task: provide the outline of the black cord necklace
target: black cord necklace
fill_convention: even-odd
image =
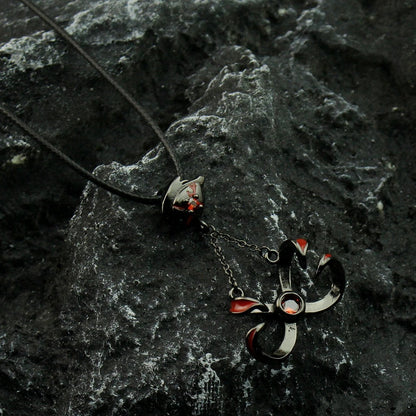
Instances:
[[[335,305],[341,298],[345,288],[345,274],[341,263],[328,253],[322,256],[315,274],[316,279],[326,268],[330,271],[331,286],[327,294],[320,301],[308,302],[292,288],[292,260],[296,256],[300,266],[305,270],[308,245],[305,239],[287,240],[281,244],[279,250],[257,245],[218,230],[200,219],[204,205],[203,190],[204,177],[200,176],[193,180],[184,180],[181,165],[174,151],[169,144],[159,126],[141,105],[123,88],[63,29],[29,0],[19,0],[50,26],[88,62],[104,79],[108,81],[147,122],[165,148],[174,165],[177,175],[165,193],[152,196],[143,196],[127,191],[100,179],[79,165],[37,133],[27,124],[4,106],[0,104],[0,112],[46,149],[54,154],[79,174],[96,185],[114,194],[140,203],[160,206],[163,214],[173,221],[178,221],[188,224],[193,223],[206,235],[218,258],[231,287],[229,294],[231,301],[230,312],[234,314],[259,314],[274,318],[283,323],[286,331],[279,347],[271,353],[264,352],[259,343],[259,334],[265,325],[265,321],[249,330],[246,336],[247,348],[254,358],[271,364],[288,356],[295,345],[297,334],[297,321],[306,314],[321,312]],[[243,289],[239,285],[218,241],[221,240],[256,253],[271,264],[277,266],[280,285],[279,294],[273,303],[264,303],[259,300],[245,296]]]

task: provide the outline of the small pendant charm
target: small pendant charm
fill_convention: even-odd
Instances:
[[[176,177],[169,187],[162,202],[162,213],[166,215],[172,215],[176,217],[183,218],[188,225],[195,216],[200,216],[204,205],[203,200],[202,188],[204,181],[204,177],[200,176],[191,181],[183,180],[179,177]]]
[[[315,275],[316,279],[325,268],[329,268],[332,285],[327,294],[320,300],[313,302],[306,302],[301,295],[292,290],[291,267],[293,256],[296,254],[302,268],[306,268],[306,260],[307,242],[301,238],[295,241],[287,240],[280,246],[278,263],[280,285],[281,291],[274,303],[266,304],[258,300],[242,296],[233,298],[231,302],[230,312],[234,314],[257,314],[273,316],[285,325],[285,333],[279,347],[273,353],[265,353],[259,345],[259,333],[267,324],[264,322],[249,330],[246,336],[246,345],[251,355],[258,360],[271,364],[283,359],[290,354],[296,342],[297,334],[297,320],[306,314],[321,312],[335,305],[341,298],[345,288],[345,273],[340,262],[329,254],[323,255],[318,265]]]

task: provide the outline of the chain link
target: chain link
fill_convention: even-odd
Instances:
[[[254,243],[250,243],[245,240],[237,238],[227,233],[216,230],[212,225],[211,227],[216,235],[223,240],[236,245],[237,246],[241,248],[245,248],[253,252],[256,252],[262,255],[264,250],[267,250],[267,247],[260,247]]]
[[[233,244],[238,247],[254,252],[258,253],[261,257],[266,259],[269,263],[277,263],[279,260],[279,252],[266,246],[260,246],[254,243],[251,243],[243,239],[240,239],[229,234],[225,232],[217,230],[214,226],[208,224],[203,221],[200,222],[202,230],[208,232],[210,236],[214,236],[218,239],[221,239],[225,241]]]
[[[227,262],[222,249],[218,243],[219,238],[220,239],[233,244],[241,248],[247,249],[253,252],[257,252],[262,257],[272,264],[277,263],[279,259],[279,252],[266,246],[259,246],[256,244],[248,242],[245,240],[237,238],[225,232],[219,231],[213,226],[201,221],[200,220],[201,229],[209,235],[209,242],[218,258],[231,287],[229,294],[231,298],[235,298],[237,296],[244,296],[243,290],[239,287],[232,270],[230,266]]]
[[[228,278],[228,281],[232,288],[231,290],[237,290],[241,292],[241,296],[245,296],[241,288],[239,288],[238,284],[235,278],[232,270],[230,266],[227,262],[222,249],[218,243],[218,239],[215,233],[210,233],[209,237],[210,237],[209,243],[210,243],[214,250],[214,252],[218,258],[221,265],[225,274]]]

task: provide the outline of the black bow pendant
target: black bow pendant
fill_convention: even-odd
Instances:
[[[313,302],[306,302],[301,295],[292,290],[291,271],[293,257],[295,253],[302,268],[306,268],[306,254],[308,243],[302,239],[284,241],[279,250],[279,259],[277,263],[279,267],[279,276],[281,292],[277,297],[274,303],[267,304],[255,299],[247,297],[236,297],[232,298],[230,312],[234,314],[262,314],[273,315],[286,326],[283,339],[279,347],[270,354],[263,351],[259,344],[259,334],[267,323],[264,322],[249,330],[246,336],[246,345],[252,356],[258,360],[268,363],[272,363],[283,359],[290,354],[296,342],[297,334],[297,327],[296,322],[305,314],[321,312],[335,305],[341,298],[345,288],[345,272],[340,262],[329,254],[323,255],[320,260],[314,277],[317,278],[325,268],[329,268],[332,285],[327,294],[320,300]]]

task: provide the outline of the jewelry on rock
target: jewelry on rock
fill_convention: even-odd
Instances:
[[[162,214],[172,221],[188,224],[194,223],[201,232],[208,237],[208,242],[212,247],[221,265],[231,287],[229,294],[231,301],[230,313],[239,315],[256,314],[266,317],[271,317],[284,324],[284,336],[278,348],[272,353],[265,353],[260,345],[259,335],[267,323],[261,323],[248,331],[246,338],[246,345],[251,355],[257,360],[272,364],[285,358],[290,354],[296,342],[297,334],[297,323],[304,315],[324,311],[335,305],[340,300],[345,289],[345,273],[340,262],[328,253],[320,259],[314,278],[318,278],[324,269],[329,268],[332,284],[330,290],[322,299],[314,302],[308,302],[292,288],[292,262],[295,254],[301,267],[306,270],[306,254],[308,247],[307,240],[301,239],[284,241],[278,250],[263,246],[259,246],[218,230],[200,219],[204,205],[203,187],[204,177],[200,176],[193,180],[182,179],[182,170],[178,159],[158,125],[141,105],[128,93],[89,55],[82,48],[69,34],[29,0],[19,0],[29,8],[53,29],[97,70],[129,103],[145,120],[153,130],[160,141],[165,147],[175,167],[177,175],[164,194],[155,196],[143,196],[127,191],[100,179],[79,165],[33,130],[22,120],[1,104],[0,112],[8,118],[42,146],[54,154],[79,174],[88,180],[114,194],[143,204],[160,205]],[[280,285],[280,291],[273,303],[265,303],[253,298],[245,297],[243,289],[238,285],[237,281],[220,245],[219,240],[226,242],[255,253],[277,268]]]

